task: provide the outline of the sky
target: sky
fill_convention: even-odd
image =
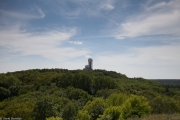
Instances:
[[[124,74],[129,77],[142,77],[148,79],[180,79],[180,0],[0,0],[0,73],[18,71],[31,69],[56,68],[71,69],[69,70],[83,69],[87,63],[88,58],[93,58],[93,69],[102,69],[110,71],[115,71]]]

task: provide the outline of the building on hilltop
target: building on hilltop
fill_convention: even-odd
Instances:
[[[88,69],[92,70],[93,68],[93,60],[94,59],[90,58],[88,60],[88,64],[87,66],[86,64],[84,69]]]

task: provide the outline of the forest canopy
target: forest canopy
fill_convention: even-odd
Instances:
[[[0,118],[6,117],[21,118],[24,120],[121,120],[131,118],[140,118],[152,114],[169,114],[180,113],[180,86],[176,85],[177,86],[165,85],[160,83],[156,81],[148,80],[141,78],[128,78],[126,75],[112,71],[100,70],[78,70],[56,69],[35,69],[31,70],[13,72],[9,72],[5,74],[0,74]]]

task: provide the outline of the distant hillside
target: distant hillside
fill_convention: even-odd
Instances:
[[[175,86],[170,86],[162,84],[158,81],[151,80],[147,80],[142,78],[128,78],[126,75],[112,71],[100,70],[78,70],[56,69],[34,69],[30,70],[21,71],[13,72],[9,72],[5,74],[0,74],[0,118],[5,117],[21,118],[24,120],[74,120],[108,120],[125,119],[137,117],[147,116],[150,114],[167,114],[180,113],[180,88]]]
[[[163,84],[167,85],[171,85],[180,86],[180,79],[154,79],[154,81],[157,81]]]

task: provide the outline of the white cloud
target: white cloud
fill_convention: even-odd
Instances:
[[[83,44],[83,42],[77,41],[68,41],[69,43],[79,45]]]
[[[0,9],[1,17],[6,18],[20,19],[18,20],[26,19],[35,19],[44,18],[45,16],[45,14],[39,7],[35,6],[37,7],[33,7],[33,11],[23,12],[11,11]]]
[[[93,56],[87,55],[86,54],[85,58],[91,58]]]
[[[121,54],[117,54],[113,53],[109,55],[99,55],[94,58],[94,68],[111,70],[123,73],[130,77],[135,77],[154,78],[172,78],[176,79],[180,78],[180,75],[176,72],[179,71],[180,65],[180,53],[179,55],[180,48],[180,44],[176,45],[157,46],[138,48],[134,48],[128,49],[130,50],[125,53]]]
[[[45,13],[41,10],[43,9],[37,8],[38,11],[40,15],[40,18],[44,18],[45,17]]]
[[[115,1],[113,0],[103,0],[102,2],[101,0],[99,7],[100,5],[99,9],[104,10],[109,10],[107,11],[113,10],[115,6],[114,5]]]
[[[34,33],[29,33],[26,31],[20,31],[19,29],[15,29],[11,30],[10,29],[6,30],[1,30],[0,33],[0,46],[2,46],[8,49],[9,51],[9,53],[14,53],[18,52],[20,56],[21,55],[27,56],[28,55],[39,55],[45,58],[52,59],[58,61],[60,61],[65,60],[69,58],[73,58],[82,56],[86,56],[89,51],[87,50],[81,49],[81,50],[73,48],[74,47],[63,47],[62,43],[69,40],[70,38],[76,34],[76,30],[75,28],[65,29],[67,28],[63,28],[61,29],[48,31],[41,33],[36,34]],[[80,44],[80,42],[76,42],[76,44]]]
[[[60,14],[66,17],[71,18],[76,18],[80,16],[80,15],[89,16],[98,16],[104,12],[107,12],[113,10],[115,7],[115,0],[98,0],[94,1],[90,0],[60,0],[62,1],[56,0],[58,1],[49,1],[49,3],[55,5],[53,6],[57,8],[57,11],[54,11],[58,14]],[[70,4],[69,3],[73,4],[73,7],[68,5]],[[74,7],[75,6],[77,7]]]
[[[169,2],[162,2],[149,7],[147,7],[145,8],[145,12],[141,13],[138,15],[131,17],[131,19],[126,22],[122,23],[121,25],[116,32],[116,33],[115,37],[118,39],[122,39],[128,37],[134,37],[148,35],[168,34],[171,35],[179,35],[180,27],[180,21],[179,23],[180,17],[180,1],[178,0],[172,0]]]

